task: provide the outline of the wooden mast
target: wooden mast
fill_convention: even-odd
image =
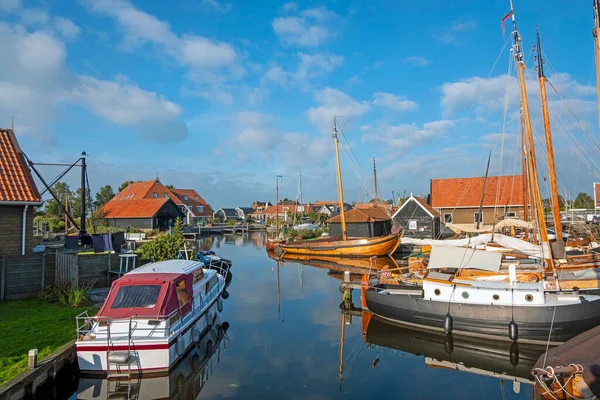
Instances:
[[[521,137],[522,141],[521,145],[522,169],[522,187],[523,195],[524,217],[524,221],[529,222],[529,196],[528,183],[527,162],[526,147],[525,126],[525,122],[521,108],[520,122],[521,120]],[[530,239],[529,228],[525,228],[525,237],[528,242]]]
[[[275,240],[279,240],[279,206],[278,187],[279,179],[281,178],[282,180],[282,176],[278,175],[276,177],[276,195],[275,216]]]
[[[344,241],[347,240],[347,231],[346,227],[345,214],[343,192],[342,180],[340,163],[339,154],[339,143],[338,139],[336,121],[336,117],[334,116],[333,136],[334,140],[336,161],[337,173],[338,190],[340,211],[341,222],[342,238]]]
[[[593,31],[595,56],[596,64],[597,89],[598,95],[598,113],[599,125],[600,123],[600,0],[594,0],[594,27]]]
[[[551,197],[556,236],[556,241],[563,244],[562,226],[560,216],[558,189],[552,139],[546,92],[546,78],[544,74],[540,37],[539,32],[536,27],[537,39],[537,69],[539,81],[542,110],[547,151],[551,192]]]
[[[484,201],[489,170],[491,158],[491,150],[488,157],[488,158],[485,177],[481,196],[480,203],[478,211],[478,216],[476,224],[476,229],[479,230],[480,226],[480,224],[483,218],[482,209]]]
[[[379,199],[378,192],[378,185],[377,178],[376,165],[375,156],[373,153],[373,170],[374,182],[375,200],[377,200]]]
[[[527,141],[527,156],[529,168],[533,198],[533,205],[539,228],[540,240],[540,245],[548,244],[548,234],[546,224],[544,219],[538,176],[533,136],[528,101],[524,70],[525,72],[525,65],[521,48],[521,39],[517,27],[512,2],[512,0],[510,0],[512,23],[513,21],[513,34],[514,44],[513,46],[515,61],[517,65],[520,94],[526,131]],[[546,262],[546,273],[553,273],[553,268],[552,257],[549,246],[546,247],[548,253],[545,258]]]

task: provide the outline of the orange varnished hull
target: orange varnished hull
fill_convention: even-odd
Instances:
[[[324,240],[307,241],[283,244],[279,247],[287,253],[306,255],[331,256],[352,257],[366,257],[392,255],[397,248],[400,242],[400,235],[389,235],[389,236],[377,238],[370,238],[350,239],[345,241],[339,240],[334,241]]]
[[[391,256],[386,256],[367,258],[363,257],[359,258],[332,256],[318,256],[294,254],[285,253],[280,258],[284,260],[295,261],[308,265],[335,270],[344,270],[361,269],[362,274],[370,269],[378,271],[384,269],[389,269],[393,270],[399,268],[398,264]]]
[[[276,247],[281,244],[286,242],[284,241],[283,241],[275,239],[268,239],[265,246],[267,251],[274,251]]]

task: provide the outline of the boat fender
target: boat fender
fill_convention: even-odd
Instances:
[[[516,342],[518,339],[518,327],[515,321],[513,320],[512,319],[508,326],[509,330],[509,338],[514,342]]]
[[[231,325],[227,322],[223,322],[221,326],[222,326],[222,328],[226,333],[230,326]]]
[[[196,326],[195,325],[192,329],[192,340],[197,344],[200,340],[200,329]]]
[[[185,352],[185,340],[183,336],[184,335],[179,335],[176,341],[176,352],[179,356],[183,356]]]
[[[206,344],[206,350],[205,357],[209,358],[212,354],[213,346],[213,342],[212,340],[208,340]]]
[[[222,298],[226,300],[227,299],[229,298],[229,293],[225,290],[224,290],[221,296]]]
[[[452,354],[454,348],[453,337],[451,333],[447,334],[444,340],[444,348],[447,354],[450,355]]]
[[[200,369],[201,365],[200,362],[200,358],[198,354],[194,354],[192,358],[192,369],[194,373],[198,373]]]
[[[223,302],[222,298],[218,298],[217,303],[217,308],[219,312],[222,312],[223,310]]]
[[[513,367],[516,367],[519,363],[519,347],[518,343],[514,342],[511,344],[510,351],[510,362]]]
[[[448,334],[452,333],[453,325],[453,320],[452,316],[448,313],[444,318],[444,330],[446,334]]]

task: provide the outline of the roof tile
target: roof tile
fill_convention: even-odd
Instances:
[[[0,203],[17,201],[22,202],[41,203],[41,198],[30,171],[26,163],[24,155],[19,146],[13,131],[9,129],[4,129],[0,128]]]
[[[479,207],[483,190],[484,177],[476,177],[472,178],[431,179],[431,206],[435,208],[474,207]],[[494,176],[488,177],[483,205],[484,207],[503,206],[514,206],[523,205],[522,180],[522,175],[514,175],[510,176]]]

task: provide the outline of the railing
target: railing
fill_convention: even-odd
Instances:
[[[200,295],[200,303],[198,307],[196,306],[193,298],[181,305],[175,310],[167,315],[163,315],[140,317],[132,317],[125,319],[115,319],[105,316],[90,316],[87,310],[76,316],[76,324],[77,338],[81,340],[89,339],[95,323],[107,327],[106,334],[108,340],[112,340],[109,325],[129,323],[127,334],[130,342],[132,337],[140,337],[149,338],[161,328],[161,321],[165,321],[164,329],[165,337],[170,337],[178,331],[186,318],[195,316],[205,308],[209,303],[206,298],[213,299],[217,294],[222,292],[229,269],[229,264],[222,260],[216,260],[210,263],[213,268],[222,278],[222,281],[217,275],[217,284],[210,288],[209,294]],[[149,327],[144,326],[149,320],[158,322],[157,324]],[[182,310],[189,306],[191,310],[184,314]],[[141,325],[136,322],[144,320],[145,324]],[[144,335],[134,335],[134,333],[148,333]],[[104,332],[95,332],[97,336],[97,333],[104,334]]]

